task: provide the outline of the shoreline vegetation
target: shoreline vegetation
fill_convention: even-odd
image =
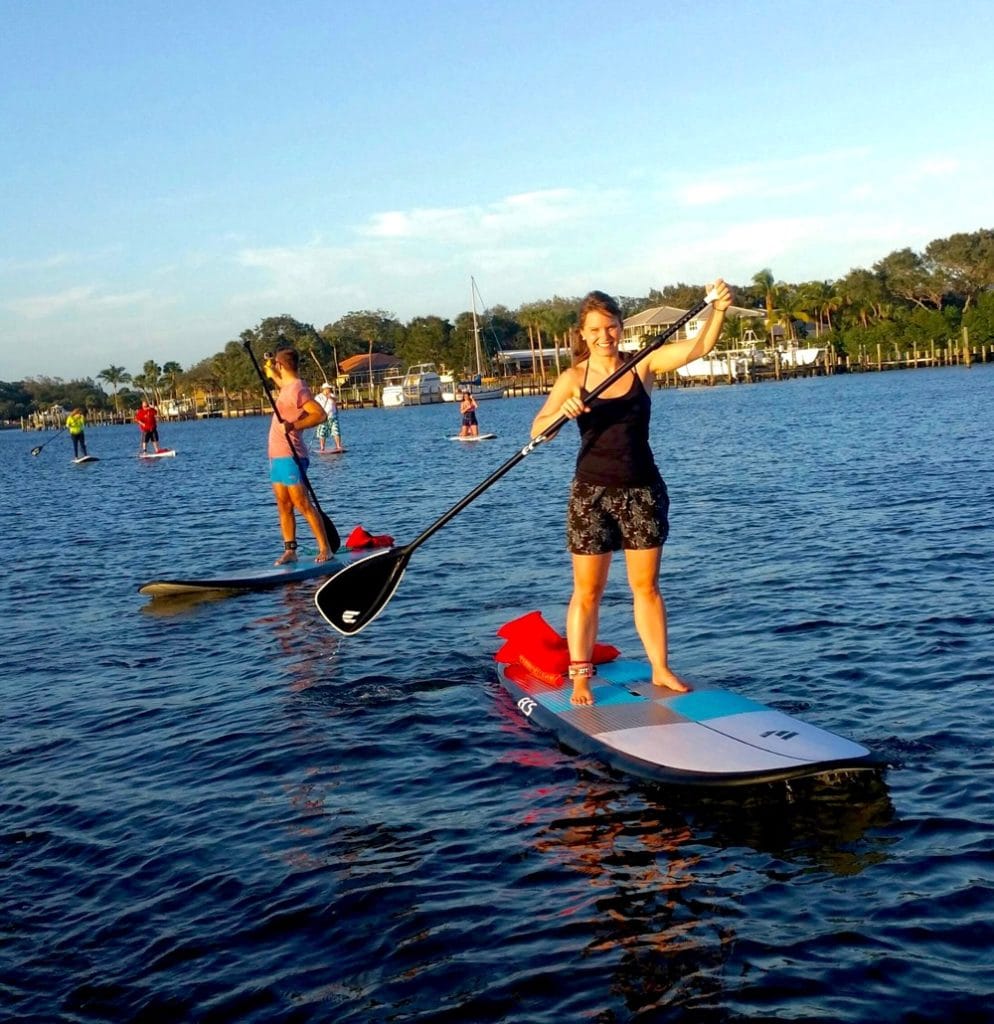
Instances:
[[[830,350],[824,350],[823,357],[807,365],[794,365],[775,356],[771,367],[735,374],[731,360],[714,360],[715,369],[713,373],[688,376],[672,373],[655,377],[655,389],[708,387],[829,375],[945,367],[969,367],[976,363],[994,362],[994,345],[985,345],[974,348],[954,345],[940,348],[932,344],[927,350],[902,352],[894,348],[888,353],[880,346],[875,353],[862,352],[857,360],[835,357]],[[261,397],[246,404],[231,405],[227,408],[159,416],[162,421],[237,418],[252,416],[270,416],[272,411],[265,399]],[[495,378],[505,386],[505,398],[547,394],[555,378],[550,375],[544,382],[531,375]],[[49,430],[62,427],[66,418],[45,414],[0,423],[0,429]],[[109,410],[95,410],[88,413],[88,426],[123,425],[133,426],[133,416]],[[352,399],[342,393],[340,407],[344,409],[365,409],[381,407],[380,400],[367,401],[360,395]]]
[[[286,314],[267,318],[213,355],[184,370],[178,362],[147,360],[138,374],[112,364],[92,377],[70,381],[43,376],[0,385],[0,425],[25,428],[61,426],[68,409],[83,407],[90,423],[132,422],[133,411],[145,397],[158,407],[162,419],[218,418],[270,412],[244,345],[257,354],[291,343],[302,353],[315,386],[325,379],[335,383],[342,409],[380,406],[384,379],[416,364],[431,363],[459,380],[472,375],[477,344],[483,356],[485,381],[499,384],[508,396],[545,393],[569,358],[579,299],[555,297],[510,310],[500,305],[486,309],[477,323],[476,309],[462,313],[452,322],[437,316],[419,316],[404,324],[383,309],[352,312],[319,330]],[[856,268],[839,280],[786,283],[764,267],[745,285],[733,285],[741,315],[728,315],[718,347],[703,364],[656,384],[665,387],[777,380],[800,376],[987,362],[994,358],[994,228],[933,240],[919,253],[907,248],[893,252],[866,269]],[[640,297],[618,297],[626,320],[646,311],[675,314],[689,307],[704,293],[704,286],[677,283]]]

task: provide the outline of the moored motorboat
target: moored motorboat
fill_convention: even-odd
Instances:
[[[399,374],[395,374],[384,379],[381,394],[381,404],[383,408],[395,408],[404,406],[404,394],[403,379]]]
[[[434,363],[423,363],[410,366],[402,381],[403,405],[419,405],[439,403],[443,401],[441,378],[435,367]]]

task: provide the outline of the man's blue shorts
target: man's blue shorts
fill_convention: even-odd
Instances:
[[[303,484],[303,480],[295,460],[290,456],[270,459],[270,475],[271,483],[292,486]],[[309,459],[300,458],[301,464],[306,471],[309,464]]]

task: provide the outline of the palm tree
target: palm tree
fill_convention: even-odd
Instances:
[[[179,378],[183,371],[181,365],[175,361],[167,361],[162,368],[162,384],[168,387],[168,391],[169,397],[175,401],[177,397]]]
[[[773,328],[776,322],[776,307],[778,299],[779,287],[776,283],[771,269],[765,268],[753,275],[752,282],[761,291],[766,312],[765,323],[768,337],[772,338]]]
[[[802,308],[808,313],[815,324],[815,333],[817,337],[823,330],[829,331],[833,330],[832,314],[840,305],[841,300],[832,283],[828,281],[811,281],[805,283],[798,288],[797,296]]]
[[[857,322],[865,329],[869,327],[870,322],[882,319],[886,309],[886,294],[883,282],[879,275],[862,268],[857,268],[850,271],[836,286],[842,298],[841,308],[849,320]]]
[[[808,305],[803,294],[799,291],[788,288],[781,288],[779,297],[780,303],[779,307],[776,311],[777,321],[784,329],[786,341],[797,341],[795,325],[797,321],[810,322],[812,318],[808,310]]]
[[[111,386],[113,390],[113,398],[116,413],[120,413],[120,408],[118,394],[118,388],[121,384],[130,382],[132,379],[131,375],[126,372],[124,367],[112,365],[97,374],[98,378]]]

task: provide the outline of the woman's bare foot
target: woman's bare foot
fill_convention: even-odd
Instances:
[[[594,700],[588,678],[577,678],[573,680],[573,687],[570,702],[575,705],[584,706],[590,706],[594,704]]]
[[[314,560],[315,564],[321,563],[325,562],[331,558],[331,553],[329,549],[325,548],[319,550]]]
[[[281,556],[274,562],[274,566],[278,566],[293,563],[297,561],[297,553],[293,550],[285,550]]]
[[[670,670],[666,669],[659,672],[654,672],[653,684],[662,687],[681,693],[690,692],[691,686]]]

